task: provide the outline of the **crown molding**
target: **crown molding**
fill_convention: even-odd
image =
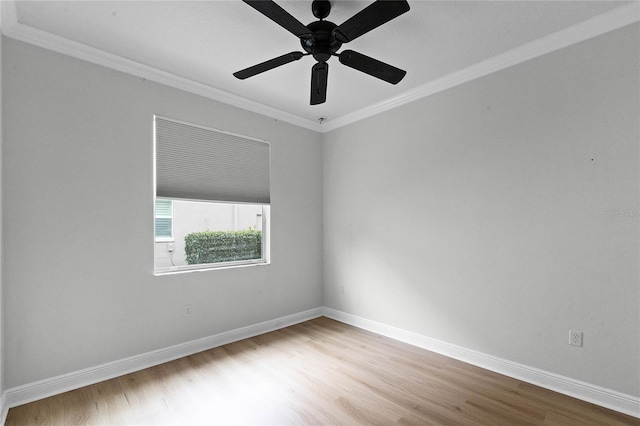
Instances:
[[[44,31],[19,23],[17,19],[15,0],[11,0],[1,1],[2,15],[2,22],[1,26],[2,34],[13,39],[102,66],[146,79],[150,81],[198,95],[220,102],[318,132],[321,131],[319,124],[315,121],[292,114],[245,98],[199,82],[188,79],[141,63]]]
[[[640,21],[640,1],[637,0],[586,20],[577,24],[523,45],[405,92],[399,95],[350,113],[326,121],[321,123],[262,104],[202,83],[198,82],[128,59],[19,23],[17,19],[15,0],[0,1],[0,30],[5,36],[79,59],[129,74],[259,114],[270,117],[317,132],[324,133],[356,122],[507,68]]]
[[[384,101],[323,123],[322,128],[323,133],[330,131],[412,102],[417,100],[527,61],[634,23],[640,21],[640,1],[635,1],[629,4],[616,8],[549,35],[533,41],[455,72]]]

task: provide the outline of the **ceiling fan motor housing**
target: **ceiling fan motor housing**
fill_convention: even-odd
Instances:
[[[338,26],[336,24],[329,21],[324,21],[319,21],[313,22],[306,26],[313,33],[313,37],[304,39],[299,39],[304,50],[309,53],[319,62],[326,62],[343,44],[337,40],[333,34],[333,30]]]

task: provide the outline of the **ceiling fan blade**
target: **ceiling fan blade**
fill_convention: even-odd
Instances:
[[[362,54],[351,50],[344,50],[339,56],[339,60],[342,64],[383,80],[392,84],[397,84],[403,79],[406,74],[406,71],[395,67]]]
[[[288,63],[298,60],[306,55],[301,52],[291,52],[273,59],[269,60],[253,66],[234,73],[234,76],[239,79],[245,79]]]
[[[347,43],[397,17],[411,9],[406,0],[377,0],[365,8],[334,29],[335,38],[342,43]]]
[[[311,97],[310,104],[315,105],[323,103],[326,101],[327,86],[328,74],[328,64],[325,62],[319,62],[314,65],[312,69],[311,88]]]
[[[310,30],[298,20],[277,4],[270,0],[242,0],[247,4],[256,10],[272,20],[290,32],[300,38],[311,38],[312,34]]]

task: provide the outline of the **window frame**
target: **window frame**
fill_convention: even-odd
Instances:
[[[156,268],[154,255],[153,275],[157,276],[181,273],[199,272],[213,270],[253,266],[269,265],[271,261],[270,240],[270,224],[271,216],[270,212],[271,206],[270,202],[253,202],[180,198],[174,198],[166,196],[157,196],[157,147],[156,118],[162,119],[197,128],[212,131],[246,139],[271,145],[267,141],[226,131],[173,119],[158,115],[153,115],[153,186],[154,250],[156,243],[171,243],[175,241],[174,223],[175,225],[174,205],[173,201],[188,201],[208,203],[217,203],[237,205],[248,204],[262,206],[261,221],[262,225],[261,234],[261,258],[236,261],[189,265],[173,266],[165,268]],[[172,201],[172,239],[155,238],[155,203],[158,198]],[[269,163],[271,161],[269,152]],[[271,174],[269,165],[269,175]]]

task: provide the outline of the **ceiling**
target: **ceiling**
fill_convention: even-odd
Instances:
[[[344,46],[406,70],[408,75],[397,85],[393,85],[346,67],[331,57],[326,104],[309,106],[310,76],[314,59],[308,57],[244,80],[237,80],[231,73],[301,48],[297,38],[241,1],[2,1],[2,30],[5,35],[174,86],[319,131],[335,128],[398,105],[611,30],[638,20],[637,2],[599,1],[408,1],[412,10]],[[334,0],[328,20],[340,24],[371,2]],[[304,24],[316,21],[311,12],[311,0],[287,1],[277,0],[278,4]]]

